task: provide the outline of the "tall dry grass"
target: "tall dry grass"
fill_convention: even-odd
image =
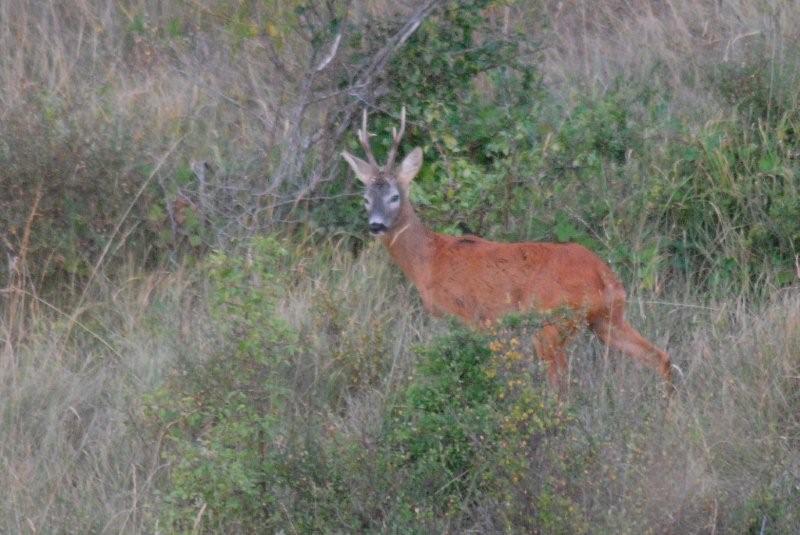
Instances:
[[[3,531],[13,533],[64,532],[124,532],[141,530],[141,520],[149,515],[142,500],[153,494],[153,478],[159,471],[157,448],[136,424],[143,394],[160,382],[180,351],[176,337],[154,337],[152,330],[159,326],[163,333],[177,333],[178,297],[185,285],[182,274],[144,274],[139,270],[120,275],[113,285],[105,281],[95,289],[69,339],[70,314],[43,300],[26,316],[27,335],[7,346],[0,363],[0,415],[2,482],[4,489],[0,503]],[[9,318],[6,308],[0,322],[0,332],[8,336]]]
[[[594,350],[595,365],[586,366],[587,347],[577,347],[572,366],[577,369],[579,405],[578,414],[586,436],[599,443],[603,458],[597,477],[584,480],[584,504],[610,531],[639,531],[709,533],[758,531],[763,521],[773,533],[791,532],[800,526],[800,508],[795,500],[800,494],[800,420],[798,411],[800,378],[800,338],[797,327],[800,316],[800,294],[792,287],[761,306],[752,306],[735,297],[709,304],[696,300],[651,304],[634,299],[629,311],[634,323],[663,343],[681,370],[677,395],[664,415],[659,413],[646,393],[652,386],[650,377],[623,357],[616,357],[607,365],[600,348]]]
[[[551,82],[568,91],[577,84],[604,90],[618,79],[641,82],[669,89],[687,113],[703,112],[710,116],[724,110],[725,103],[704,87],[704,82],[721,66],[740,66],[756,61],[773,61],[775,85],[797,81],[798,71],[795,62],[785,60],[792,56],[799,42],[800,12],[791,0],[763,2],[701,0],[673,0],[665,2],[629,1],[594,2],[581,0],[545,2],[545,18],[549,45],[544,52],[543,72]]]
[[[667,414],[658,400],[659,382],[650,371],[615,353],[607,356],[597,341],[585,335],[571,350],[572,383],[569,404],[578,424],[549,440],[549,447],[566,455],[582,450],[588,440],[599,457],[565,483],[589,521],[603,531],[738,532],[766,518],[775,533],[799,526],[795,498],[800,480],[800,294],[791,287],[764,305],[748,304],[736,297],[705,304],[700,296],[666,296],[659,303],[635,295],[628,310],[633,324],[666,347],[683,371],[675,398]],[[217,334],[209,321],[206,285],[185,272],[144,274],[136,267],[96,286],[70,340],[63,339],[67,317],[44,306],[30,318],[31,333],[4,355],[0,376],[4,390],[0,405],[2,485],[5,490],[0,501],[0,527],[7,532],[157,532],[163,486],[171,466],[158,453],[166,445],[144,424],[144,398],[174,370],[184,374],[215,352]],[[294,357],[291,403],[320,416],[344,440],[365,441],[379,432],[390,396],[407,382],[415,361],[414,347],[447,330],[447,321],[431,321],[378,244],[355,259],[345,247],[298,246],[292,253],[295,271],[280,308],[292,328],[299,332],[303,350]],[[553,467],[532,465],[528,477],[539,478]],[[525,380],[542,380],[538,372]]]
[[[145,0],[81,0],[69,5],[53,1],[31,2],[12,0],[0,6],[0,46],[5,52],[0,60],[0,152],[8,170],[0,195],[0,238],[13,255],[19,255],[19,232],[38,185],[43,186],[41,217],[58,231],[38,234],[30,254],[40,272],[62,271],[81,278],[97,257],[109,233],[140,187],[147,186],[125,229],[140,248],[177,249],[187,241],[215,247],[301,217],[291,213],[301,200],[319,194],[315,187],[338,176],[334,154],[357,102],[348,98],[371,99],[372,80],[358,78],[360,67],[410,11],[410,6],[379,2],[340,2],[303,10],[300,2],[235,2],[224,0],[172,3]],[[381,31],[364,45],[342,46],[325,68],[320,68],[323,53],[333,46],[335,17],[349,17],[340,30],[352,33],[371,28],[378,10],[381,14]],[[150,178],[153,166],[167,151],[171,152],[160,171]],[[213,170],[200,177],[192,170],[205,161]],[[184,223],[187,210],[196,224],[188,231]],[[344,79],[360,86],[355,89],[340,85]]]
[[[68,184],[135,192],[138,168],[156,160],[173,140],[182,138],[177,157],[156,180],[164,192],[176,185],[175,170],[194,159],[208,159],[220,169],[219,190],[235,201],[238,189],[262,185],[259,171],[287,130],[283,106],[299,80],[279,76],[262,58],[257,44],[235,49],[235,32],[218,17],[217,5],[133,1],[81,0],[69,4],[12,0],[0,4],[0,150],[25,180],[43,178],[43,204],[4,188],[2,210],[14,216],[0,232],[12,266],[5,270],[0,297],[0,533],[156,532],[168,466],[158,453],[163,444],[143,428],[143,399],[170,374],[208,358],[217,337],[208,317],[208,289],[191,268],[172,265],[168,272],[155,270],[134,252],[120,268],[101,267],[79,313],[42,293],[28,251],[39,247],[30,240],[54,231],[30,215],[59,209],[60,190],[51,188],[56,176],[69,175]],[[784,289],[764,304],[736,294],[710,302],[687,285],[658,296],[634,295],[628,310],[634,324],[668,350],[684,373],[668,418],[652,395],[658,385],[652,374],[584,337],[571,351],[573,383],[570,402],[580,426],[562,438],[565,444],[591,440],[603,458],[567,483],[594,527],[604,532],[793,532],[800,526],[800,297],[795,286]],[[726,101],[696,84],[714,65],[750,61],[752,56],[784,58],[797,43],[800,13],[793,2],[577,2],[514,5],[511,21],[537,28],[546,20],[543,75],[568,98],[576,86],[604,89],[620,76],[666,85],[680,97],[681,112],[709,116],[725,110]],[[447,330],[447,324],[425,316],[415,294],[377,246],[354,258],[345,245],[310,241],[293,250],[294,273],[281,309],[289,324],[302,335],[305,349],[296,363],[295,402],[321,411],[331,426],[350,438],[370,437],[379,428],[388,393],[402,386],[415,362],[412,348]],[[56,281],[65,303],[83,291],[77,275]],[[775,87],[797,80],[792,61],[776,61]],[[188,26],[185,35],[167,38],[159,33],[179,13]],[[286,57],[305,57],[302,43],[287,36]],[[389,3],[364,3],[362,17],[376,17]],[[380,333],[381,352],[363,350]],[[112,253],[127,256],[124,235]],[[69,264],[68,260],[42,255],[41,262]],[[231,227],[216,228],[224,243]],[[116,221],[92,221],[102,230]]]
[[[159,455],[163,436],[153,436],[143,417],[145,397],[181,365],[196,366],[215,351],[217,333],[210,321],[205,284],[185,271],[143,273],[134,262],[126,269],[99,277],[68,340],[69,314],[45,303],[25,318],[30,328],[25,339],[7,344],[0,363],[0,436],[1,484],[5,490],[0,499],[0,532],[157,532],[161,492],[159,487],[169,466]],[[377,247],[355,260],[346,247],[330,246],[315,254],[313,245],[299,245],[296,250],[295,281],[280,308],[292,327],[303,335],[305,349],[296,364],[294,402],[301,406],[319,406],[331,411],[332,425],[363,433],[365,426],[379,425],[380,403],[391,386],[403,380],[412,364],[412,348],[432,333],[411,291],[398,286],[399,278]],[[375,341],[384,333],[389,353],[377,353],[360,345],[366,337]],[[347,346],[364,354],[362,360],[345,361]],[[8,308],[0,319],[0,332],[8,337]],[[331,390],[344,393],[332,398]]]

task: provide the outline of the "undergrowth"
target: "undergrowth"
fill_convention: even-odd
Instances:
[[[793,533],[800,527],[800,295],[800,172],[797,49],[800,12],[793,1],[551,2],[443,0],[365,86],[362,69],[415,7],[403,2],[165,2],[80,0],[69,10],[55,2],[0,2],[0,250],[0,532],[176,532]],[[423,220],[439,232],[477,234],[490,239],[580,242],[608,261],[627,286],[631,323],[662,347],[681,369],[676,397],[666,409],[657,377],[585,335],[570,350],[570,393],[559,405],[545,384],[526,322],[511,323],[479,334],[429,316],[379,243],[368,241],[358,185],[335,154],[360,149],[348,121],[366,104],[376,153],[385,153],[401,105],[409,110],[404,152],[421,145],[426,160],[410,194]]]

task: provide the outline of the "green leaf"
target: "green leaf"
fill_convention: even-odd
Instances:
[[[454,136],[449,133],[444,133],[441,137],[447,149],[455,152],[458,146],[458,141]]]
[[[775,171],[778,165],[779,161],[778,157],[774,153],[770,153],[765,155],[759,160],[758,165],[759,171],[766,173],[770,173]]]
[[[161,205],[156,203],[151,205],[148,210],[146,217],[147,220],[152,223],[155,224],[161,223],[165,219],[166,215]]]
[[[563,243],[572,241],[581,234],[578,229],[560,212],[556,217],[556,223],[553,231],[557,240]]]

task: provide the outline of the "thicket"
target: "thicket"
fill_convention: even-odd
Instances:
[[[407,107],[410,126],[403,149],[422,145],[426,161],[412,194],[430,225],[451,232],[471,232],[497,239],[579,241],[593,248],[644,289],[656,290],[675,280],[688,280],[709,290],[773,288],[794,280],[800,233],[797,178],[798,72],[792,61],[797,42],[779,33],[750,35],[735,46],[736,58],[708,62],[698,73],[685,70],[686,84],[706,99],[701,109],[686,109],[678,90],[660,80],[666,67],[652,66],[651,83],[638,72],[614,74],[602,88],[577,84],[565,91],[545,80],[548,28],[522,16],[536,11],[521,5],[472,0],[428,3],[410,14],[426,18],[402,46],[392,47],[407,14],[384,15],[345,1],[310,4],[213,3],[202,9],[154,8],[144,1],[108,14],[110,29],[98,36],[115,62],[88,50],[80,39],[80,22],[42,8],[25,8],[45,23],[34,31],[52,30],[53,54],[87,71],[82,79],[69,71],[61,74],[70,84],[23,92],[17,88],[44,74],[47,58],[34,54],[29,73],[7,58],[3,83],[14,86],[3,109],[2,139],[4,247],[10,257],[21,256],[23,231],[35,197],[42,195],[26,253],[34,281],[50,275],[85,280],[108,242],[155,263],[232,245],[237,239],[284,225],[311,223],[329,233],[348,233],[356,243],[364,239],[355,185],[336,155],[341,142],[356,150],[351,121],[363,105],[371,110],[376,151],[384,151],[401,105]],[[13,48],[18,58],[37,49],[34,36],[22,34]],[[20,37],[12,7],[7,7],[5,40]],[[282,104],[273,100],[275,92],[296,93],[296,101]],[[224,78],[234,82],[227,92],[217,85]]]
[[[741,64],[714,64],[692,85],[720,100],[721,107],[705,117],[679,111],[672,89],[619,73],[601,90],[578,87],[566,98],[546,85],[537,63],[543,41],[514,25],[498,28],[485,20],[484,3],[461,5],[458,10],[447,10],[423,26],[393,63],[391,74],[397,85],[385,101],[391,111],[406,103],[413,121],[404,147],[423,146],[426,161],[412,195],[427,221],[437,228],[508,240],[578,241],[598,252],[643,289],[657,291],[673,281],[689,282],[710,291],[770,289],[795,281],[800,232],[798,196],[798,102],[797,69],[788,59],[794,43],[788,44],[783,56],[761,61],[754,59],[768,55],[764,41],[753,42]],[[388,147],[390,126],[397,120],[393,115],[374,121],[378,146]],[[355,207],[337,219],[346,226],[359,221]]]
[[[192,2],[81,0],[74,5],[10,0],[0,8],[0,144],[0,340],[0,487],[0,531],[275,532],[716,532],[793,532],[799,524],[800,311],[796,292],[800,249],[800,74],[796,62],[800,10],[791,2],[537,2],[485,0],[433,0],[414,2],[223,0]],[[411,191],[421,217],[434,229],[502,240],[578,241],[600,254],[622,276],[631,296],[630,316],[685,370],[670,414],[665,412],[654,377],[581,338],[572,358],[572,394],[564,405],[555,404],[541,377],[523,323],[479,335],[425,315],[414,292],[367,237],[359,187],[337,154],[343,148],[359,153],[353,123],[367,107],[377,158],[384,156],[401,106],[407,107],[408,129],[401,151],[421,145],[426,161]]]
[[[286,243],[264,238],[251,244],[245,257],[215,254],[202,269],[208,281],[211,344],[205,345],[205,360],[189,360],[146,400],[142,424],[162,442],[161,458],[169,465],[168,479],[161,486],[157,525],[166,532],[340,531],[379,532],[506,532],[591,533],[595,528],[649,532],[664,528],[702,532],[705,525],[735,532],[758,531],[766,522],[775,533],[794,529],[800,521],[794,461],[800,430],[796,377],[800,344],[796,329],[800,312],[796,298],[775,303],[772,313],[786,319],[753,327],[739,338],[727,333],[715,340],[706,337],[675,354],[687,372],[668,411],[652,374],[620,364],[612,376],[602,374],[602,358],[589,366],[569,404],[558,404],[528,346],[537,318],[512,319],[488,333],[476,333],[454,324],[408,351],[410,362],[391,361],[393,341],[382,330],[392,322],[370,317],[380,303],[360,312],[361,326],[330,292],[336,285],[315,283],[318,291],[300,298],[312,301],[300,325],[280,310],[296,284],[286,266],[296,262]],[[716,329],[741,329],[736,318],[723,313],[712,320]],[[370,286],[350,289],[361,300],[370,300]],[[670,328],[680,329],[691,317],[670,318]],[[764,343],[766,333],[781,325],[781,334]]]
[[[184,373],[174,376],[147,400],[147,419],[154,435],[165,432],[164,459],[172,466],[159,525],[170,533],[196,530],[200,513],[204,532],[295,529],[302,531],[419,531],[454,529],[482,521],[474,505],[491,511],[491,522],[499,527],[582,526],[579,511],[566,495],[555,496],[550,478],[521,482],[538,457],[546,456],[547,439],[564,426],[569,419],[557,409],[554,399],[538,386],[519,378],[526,368],[519,340],[506,333],[490,344],[487,337],[457,328],[417,350],[418,363],[408,380],[400,380],[386,396],[380,426],[361,438],[334,428],[335,413],[343,409],[339,405],[354,388],[366,389],[386,374],[371,375],[369,361],[358,357],[368,346],[336,356],[308,354],[309,340],[316,333],[291,329],[278,313],[278,300],[286,280],[277,274],[287,252],[277,241],[266,239],[251,244],[250,260],[214,254],[206,268],[210,286],[210,312],[220,343],[204,362],[191,365]],[[333,366],[311,382],[306,371],[312,361],[330,361]],[[340,380],[350,366],[351,381]],[[322,351],[337,352],[331,345]]]

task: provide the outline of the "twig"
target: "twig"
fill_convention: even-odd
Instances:
[[[349,127],[359,107],[369,108],[374,97],[374,91],[377,81],[391,58],[408,40],[418,29],[426,18],[443,3],[443,0],[427,0],[414,10],[402,25],[370,59],[359,71],[347,91],[354,100],[344,106],[339,123],[333,130],[329,138],[335,146]],[[312,179],[295,194],[290,213],[322,182],[329,180],[336,170],[336,163],[329,163],[327,167],[317,168],[316,172],[311,173]],[[292,123],[299,126],[299,119],[309,105],[320,99],[320,95],[304,91],[307,96],[298,109],[300,113]],[[267,192],[272,193],[277,191],[289,169],[288,161],[275,173],[276,177]],[[310,73],[309,80],[332,60],[338,45],[338,34],[330,55],[321,62],[316,70]],[[269,208],[274,210],[277,206],[273,203]],[[331,95],[323,94],[321,98],[327,98]],[[372,92],[372,98],[367,98],[367,95]]]
[[[192,533],[193,534],[199,533],[200,524],[202,517],[205,512],[208,504],[204,501],[200,509],[197,514],[193,524]]]
[[[332,45],[329,53],[317,66],[315,70],[318,72],[322,71],[334,58],[338,50],[342,35],[341,33],[338,33]]]

